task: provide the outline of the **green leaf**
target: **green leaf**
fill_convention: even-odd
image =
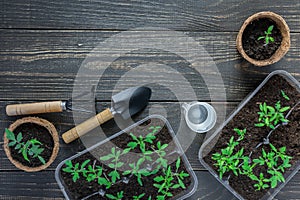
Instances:
[[[102,157],[100,157],[100,160],[105,161],[112,159],[114,156],[110,154]]]
[[[178,170],[180,166],[180,159],[179,156],[176,162],[176,169]]]
[[[257,40],[260,40],[266,38],[264,36],[260,36],[260,38],[259,36]]]
[[[78,173],[74,173],[72,180],[73,178],[73,182],[75,182],[80,178]]]
[[[274,179],[271,179],[271,188],[275,188],[277,185],[277,179],[272,177]]]
[[[112,178],[112,182],[115,183],[117,179],[120,179],[120,176],[118,172],[116,171],[111,171],[108,175]]]
[[[281,90],[281,93],[283,97],[287,100],[289,100],[291,99],[287,96],[283,90]]]
[[[271,34],[273,29],[274,25],[272,25],[268,27],[267,33],[270,34]]]
[[[10,140],[15,141],[16,140],[15,137],[14,133],[8,129],[7,128],[5,129],[6,137],[9,141]]]
[[[141,178],[138,178],[137,180],[140,186],[144,186],[143,185]]]
[[[132,139],[137,141],[138,140],[136,136],[132,133],[130,133],[130,135],[132,138]]]
[[[106,179],[102,177],[98,177],[98,184],[101,185],[105,185],[106,186],[110,184]]]
[[[10,147],[15,146],[17,142],[15,141],[11,141],[13,142],[9,142],[8,145]],[[14,148],[17,149],[19,149],[21,146],[21,144],[19,144]],[[18,148],[17,147],[18,145]]]
[[[131,148],[127,148],[123,150],[122,155],[126,154],[130,152]]]
[[[38,157],[39,161],[40,160],[43,165],[47,164],[46,163],[46,162],[43,157],[39,156]]]
[[[177,179],[179,184],[181,188],[185,189],[186,188],[182,180],[178,178],[179,179]]]
[[[27,161],[30,162],[30,160],[28,158],[28,148],[30,144],[28,141],[22,149],[22,154],[23,158]]]
[[[23,137],[21,131],[17,136],[17,141],[20,142],[22,141]]]
[[[287,106],[282,108],[278,111],[280,112],[284,112],[290,109],[290,108],[291,107]]]
[[[163,144],[161,147],[161,149],[164,149],[168,147],[168,144]]]
[[[175,184],[170,188],[175,189],[182,187],[178,184]]]
[[[132,149],[136,148],[138,144],[137,142],[130,142],[126,145]]]
[[[35,144],[34,145],[38,144],[42,145],[42,143],[36,139],[32,139],[30,140],[29,140],[31,144]]]
[[[118,200],[118,198],[111,194],[106,194],[106,197],[113,200]]]
[[[163,181],[165,179],[161,176],[158,176],[154,178],[154,181],[159,182]]]
[[[123,162],[119,162],[116,164],[116,168],[119,168],[123,166],[125,164]]]
[[[115,164],[114,163],[110,163],[107,165],[111,168],[115,168]]]
[[[86,160],[81,164],[81,169],[83,169],[90,161],[90,159]]]
[[[262,127],[266,125],[263,123],[258,123],[254,125],[257,127]]]

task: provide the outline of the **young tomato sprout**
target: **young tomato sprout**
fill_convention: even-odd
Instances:
[[[275,41],[273,37],[271,36],[274,26],[275,25],[272,25],[268,27],[267,31],[264,31],[264,34],[266,35],[258,37],[257,41],[258,40],[260,40],[264,39],[265,43],[265,45],[267,45],[271,42],[273,43]]]
[[[9,129],[5,129],[7,139],[9,140],[8,146],[10,147],[14,147],[14,149],[18,150],[18,153],[21,153],[24,159],[30,163],[30,159],[34,158],[38,158],[41,163],[44,164],[46,163],[45,159],[41,156],[41,154],[44,150],[44,148],[40,147],[43,145],[40,141],[36,139],[32,139],[25,141],[23,141],[23,136],[21,132],[16,135],[11,131]]]

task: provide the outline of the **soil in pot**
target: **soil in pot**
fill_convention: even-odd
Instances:
[[[46,162],[47,163],[51,157],[54,146],[54,142],[52,137],[48,130],[44,127],[40,125],[33,123],[25,123],[20,125],[13,131],[15,135],[21,132],[23,136],[23,141],[27,141],[32,139],[36,139],[40,141],[43,145],[40,146],[45,149],[44,150],[41,154],[40,156],[44,158]],[[30,162],[26,161],[23,157],[21,153],[18,153],[18,150],[14,150],[16,149],[14,148],[9,147],[10,151],[11,151],[11,155],[13,159],[18,161],[22,164],[29,167],[37,167],[42,165],[41,161],[37,158],[30,158]]]
[[[280,46],[281,45],[282,37],[280,30],[276,27],[276,23],[270,19],[266,18],[260,18],[255,20],[246,27],[243,33],[242,40],[242,44],[245,52],[249,57],[254,59],[257,60],[264,60],[270,58],[276,51]],[[272,33],[270,36],[274,38],[274,42],[270,42],[266,45],[265,39],[262,39],[258,40],[259,37],[267,35],[265,33],[268,29],[268,27],[272,26],[273,24],[273,28]]]
[[[153,179],[158,176],[163,174],[161,170],[156,174],[144,177],[143,175],[142,179],[143,187],[139,184],[135,176],[122,176],[119,182],[113,184],[111,188],[107,189],[103,186],[98,185],[97,180],[88,183],[84,178],[78,179],[75,183],[72,179],[72,175],[63,171],[63,169],[67,165],[63,165],[60,171],[61,178],[68,191],[69,196],[73,199],[109,199],[104,195],[100,195],[98,191],[105,191],[105,194],[117,194],[117,192],[123,191],[125,196],[121,199],[132,200],[133,196],[137,196],[143,193],[146,193],[140,200],[147,200],[150,195],[154,200],[158,193],[158,189],[152,185],[155,183]],[[168,157],[166,159],[175,161],[169,164],[174,171],[176,169],[176,158],[180,156],[176,150],[174,152],[174,145],[171,144],[173,139],[163,121],[159,119],[150,119],[140,126],[133,128],[130,132],[136,135],[146,135],[149,131],[149,126],[159,126],[164,127],[155,135],[156,137],[152,144],[157,144],[158,140],[163,144],[169,144],[166,150]],[[94,149],[90,153],[86,153],[72,160],[72,163],[82,163],[89,158],[95,166],[102,166],[105,173],[107,174],[113,170],[103,163],[103,161],[96,159],[95,155],[105,155],[110,152],[112,145],[116,145],[118,150],[120,150],[128,148],[127,144],[133,141],[131,135],[124,133],[109,142],[110,143],[105,143]],[[125,166],[131,163],[136,162],[136,158],[129,157],[123,160]],[[178,188],[176,189],[170,189],[174,197],[186,189]],[[191,176],[184,179],[183,184],[188,188],[192,182]],[[184,162],[181,158],[181,165],[178,171],[188,173],[187,169],[185,167]],[[140,149],[133,149],[133,153],[141,153]],[[151,150],[152,146],[146,144],[146,150]],[[118,173],[123,174],[122,169]]]
[[[213,154],[221,151],[221,149],[225,148],[231,137],[234,136],[236,140],[238,137],[233,130],[235,128],[242,129],[246,128],[247,131],[243,140],[235,148],[238,150],[244,147],[244,154],[249,155],[252,151],[252,155],[251,159],[259,158],[262,154],[262,148],[268,152],[270,147],[267,145],[262,145],[257,149],[257,145],[262,142],[264,138],[266,138],[271,129],[266,127],[262,128],[253,126],[258,122],[259,103],[265,102],[269,105],[273,105],[280,100],[282,106],[290,106],[293,110],[287,119],[289,120],[288,124],[278,127],[271,135],[269,139],[272,144],[277,148],[285,146],[287,155],[293,157],[290,161],[292,166],[285,171],[285,173],[291,172],[299,164],[300,154],[300,104],[296,104],[300,101],[300,94],[295,88],[280,75],[274,75],[239,112],[232,119],[222,130],[219,138],[216,144],[208,155],[204,157],[204,161],[219,175],[218,168],[214,165],[215,161],[211,159]],[[261,198],[268,192],[269,188],[257,191],[253,184],[256,183],[244,175],[235,176],[231,171],[223,175],[223,181],[229,176],[229,185],[244,198],[253,200]],[[263,166],[258,166],[254,172],[257,176],[261,172],[266,172],[267,169]],[[282,97],[281,91],[284,91],[290,99],[290,101]]]

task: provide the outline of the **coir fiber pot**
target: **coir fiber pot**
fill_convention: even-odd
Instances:
[[[202,165],[222,184],[239,199],[263,200],[268,199],[272,199],[287,183],[297,172],[300,168],[300,114],[300,85],[298,81],[288,73],[282,70],[271,72],[266,78],[251,94],[246,97],[234,111],[209,139],[204,142],[199,151],[199,158]],[[284,116],[288,121],[277,124],[274,129],[267,126],[260,127],[259,122],[259,114],[264,103],[269,106],[280,105]],[[221,170],[218,160],[212,158],[218,154],[225,155],[231,139],[233,143],[237,142],[232,151],[232,155],[240,157],[248,156],[246,160],[234,161],[238,162],[234,168],[237,172],[236,174],[231,170],[226,171],[220,179]],[[276,164],[271,168],[265,163],[267,159],[263,156],[269,155],[274,151],[271,143],[277,150],[279,149],[287,155],[292,157],[284,164],[280,156],[276,162],[271,165]],[[265,180],[263,183],[269,186],[259,190],[255,185],[258,181],[255,181],[247,174],[239,172],[245,172],[244,167],[247,160],[250,166],[253,165],[252,172],[250,172],[259,177],[262,172]],[[280,174],[284,177],[285,181],[279,181],[276,185],[272,186],[271,180],[280,176],[271,176],[271,171],[285,165],[283,172],[279,169]],[[245,134],[242,139],[234,129],[245,130]],[[265,161],[259,164],[255,164],[259,159],[264,157]],[[226,156],[226,158],[235,159],[233,156]],[[240,151],[243,156],[235,154]],[[284,107],[290,107],[287,111]],[[219,161],[224,160],[221,157]]]
[[[260,12],[255,14],[251,16],[245,21],[241,27],[237,36],[236,43],[237,49],[243,58],[249,62],[256,66],[266,66],[277,62],[286,54],[290,47],[290,31],[288,26],[284,19],[279,15],[268,11]],[[246,52],[243,45],[245,41],[249,43],[250,46],[254,46],[259,42],[263,42],[263,40],[258,41],[258,37],[263,35],[256,36],[256,37],[251,39],[252,36],[247,34],[248,28],[249,27],[256,22],[259,24],[263,24],[257,20],[267,20],[271,21],[277,31],[281,33],[282,38],[280,44],[277,44],[277,49],[272,50],[272,54],[269,55],[268,58],[256,59],[253,57],[258,55],[272,44],[262,45],[261,49],[256,52],[252,52],[253,56]],[[265,27],[263,32],[269,28]]]
[[[23,138],[28,137],[26,138],[31,138],[30,131],[30,127],[36,127],[39,131],[40,129],[44,130],[43,133],[48,133],[47,137],[43,136],[42,134],[38,133],[35,134],[40,134],[44,139],[45,140],[43,144],[47,143],[48,158],[45,159],[46,163],[35,166],[30,166],[28,162],[26,161],[22,161],[15,159],[13,154],[12,153],[11,148],[15,148],[13,147],[8,147],[9,141],[6,136],[6,133],[4,133],[4,149],[7,156],[11,162],[13,164],[18,168],[27,172],[34,172],[42,170],[46,168],[51,165],[51,164],[55,159],[58,153],[59,149],[59,139],[57,131],[54,126],[53,124],[48,121],[47,120],[36,117],[26,117],[21,119],[20,119],[11,124],[8,129],[13,132],[16,130],[21,129],[24,127],[28,127],[26,128],[26,133],[23,133]],[[39,140],[39,138],[35,136],[35,137],[30,139],[35,139]],[[21,132],[20,130],[17,132]],[[42,148],[46,149],[46,147]],[[19,133],[14,133],[17,134]]]
[[[147,176],[141,175],[141,182],[137,181],[137,176],[123,173],[127,170],[120,168],[132,165],[137,166],[141,159],[138,145],[136,149],[131,149],[130,153],[123,154],[125,149],[129,146],[134,147],[132,134],[139,138],[144,137],[154,130],[154,127],[161,127],[155,134],[155,138],[150,145],[147,141],[144,147],[149,150],[153,149],[157,146],[168,144],[165,150],[169,162],[167,166],[175,170],[175,165],[179,164],[176,160],[180,159],[180,172],[184,171],[189,174],[188,178],[183,180],[182,184],[184,183],[186,187],[184,188],[171,189],[173,196],[169,196],[164,199],[188,199],[196,190],[198,183],[197,178],[190,165],[168,121],[161,116],[156,115],[152,115],[136,123],[91,147],[82,152],[75,155],[61,162],[56,169],[55,176],[57,182],[66,199],[112,199],[107,196],[123,196],[117,198],[128,199],[134,199],[140,196],[138,199],[149,199],[150,195],[154,200],[158,194],[158,189],[153,186],[154,177],[162,172],[161,168],[156,174],[151,174]],[[117,172],[121,175],[109,188],[102,184],[104,179],[111,181],[111,167],[117,166],[112,163],[108,164],[111,154],[110,152],[120,155],[117,162],[121,162],[125,165],[120,164]],[[146,170],[156,169],[155,165],[149,165],[149,163],[155,163],[156,158],[151,160],[143,160],[139,165],[141,170]],[[78,173],[79,177],[73,176],[72,171],[73,167],[66,170],[67,162],[72,163],[73,166],[77,166],[85,173]],[[134,164],[129,164],[135,160],[135,156],[140,160]],[[96,178],[93,174],[96,169],[99,173]],[[157,177],[156,183],[163,180]],[[102,156],[107,159],[101,160]],[[175,158],[173,162],[172,158]]]

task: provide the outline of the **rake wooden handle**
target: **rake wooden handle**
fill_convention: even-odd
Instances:
[[[65,143],[69,143],[73,141],[81,136],[85,135],[87,133],[100,125],[113,118],[113,114],[111,112],[109,108],[108,108],[103,111],[95,116],[83,122],[77,126],[68,131],[61,135]]]
[[[63,110],[63,102],[61,101],[54,101],[52,102],[46,102],[34,103],[22,104],[18,104],[10,105],[6,106],[6,114],[9,116],[25,115],[30,114],[46,113],[57,112],[62,112]]]

